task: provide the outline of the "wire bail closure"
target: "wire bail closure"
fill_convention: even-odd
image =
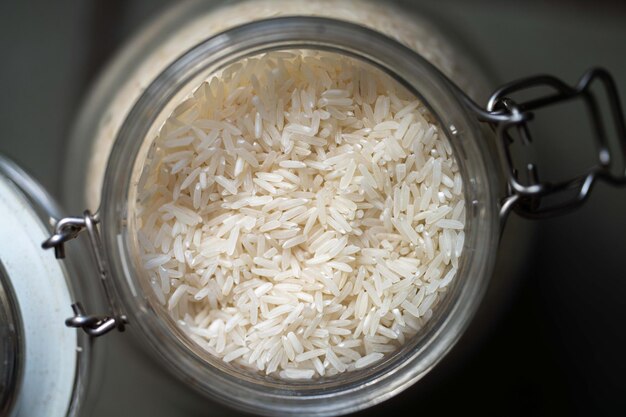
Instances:
[[[61,259],[65,257],[64,243],[76,238],[84,229],[88,232],[90,247],[96,263],[101,283],[107,297],[111,311],[111,315],[100,315],[86,314],[82,304],[78,302],[72,305],[74,316],[69,318],[65,321],[66,326],[80,328],[93,338],[103,335],[116,328],[120,331],[124,331],[128,322],[126,316],[122,314],[116,302],[115,291],[108,276],[106,264],[104,259],[101,241],[97,226],[99,222],[97,214],[93,215],[87,209],[82,217],[68,217],[60,219],[55,225],[54,232],[41,246],[45,249],[54,248],[56,258]]]
[[[498,149],[507,180],[507,195],[501,202],[500,214],[501,220],[505,219],[511,210],[526,218],[544,218],[573,210],[585,202],[597,180],[602,180],[616,186],[626,186],[626,142],[626,130],[622,108],[616,85],[611,75],[605,69],[595,68],[586,72],[575,86],[570,86],[555,77],[543,75],[526,78],[506,84],[494,92],[487,105],[486,111],[480,108],[474,103],[468,103],[478,114],[480,120],[490,123],[495,129],[498,139]],[[525,168],[528,179],[528,183],[522,183],[517,169],[514,165],[510,147],[514,141],[511,131],[516,130],[523,145],[528,145],[533,141],[527,124],[534,118],[534,111],[553,105],[579,98],[584,100],[591,119],[597,153],[597,164],[584,173],[564,181],[552,183],[540,180],[536,164],[528,164]],[[607,98],[614,128],[617,133],[622,160],[621,175],[614,174],[611,169],[614,159],[609,146],[607,135],[599,104],[590,88],[595,80],[601,83]],[[517,102],[510,98],[511,94],[538,87],[547,87],[555,92],[523,102]],[[561,196],[562,201],[550,204],[545,203],[546,197]]]

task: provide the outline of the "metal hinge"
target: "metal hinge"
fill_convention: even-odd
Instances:
[[[103,335],[116,328],[120,331],[124,331],[127,320],[126,316],[121,313],[116,301],[114,289],[109,279],[105,260],[102,251],[102,245],[97,225],[99,221],[97,215],[92,215],[89,211],[85,211],[83,217],[69,217],[61,219],[55,224],[54,233],[41,245],[45,249],[54,248],[56,257],[60,259],[65,257],[64,243],[75,238],[84,230],[88,232],[90,247],[97,265],[99,277],[109,303],[111,314],[105,315],[86,314],[82,305],[79,301],[72,305],[74,316],[67,319],[64,323],[69,327],[81,328],[89,335],[95,337]]]
[[[543,218],[569,211],[578,207],[586,201],[594,184],[598,179],[617,186],[626,186],[626,171],[623,166],[626,161],[626,127],[616,84],[610,74],[604,69],[596,68],[586,72],[575,86],[570,86],[555,77],[543,75],[525,78],[506,84],[494,92],[485,109],[466,98],[466,103],[477,113],[480,120],[491,124],[495,129],[498,140],[498,148],[507,183],[507,194],[501,202],[500,215],[502,220],[512,211],[526,218]],[[543,108],[568,101],[582,98],[588,110],[594,132],[594,141],[596,149],[596,164],[580,175],[558,182],[543,181],[539,178],[537,165],[530,163],[523,168],[526,173],[524,183],[520,178],[521,169],[514,167],[511,145],[516,141],[515,136],[525,147],[533,141],[527,124],[534,119],[534,112]],[[601,83],[607,98],[609,111],[618,140],[618,144],[622,165],[617,175],[612,168],[614,160],[609,143],[603,117],[599,104],[590,88],[595,80]],[[512,99],[511,95],[537,88],[538,87],[549,88],[553,92],[529,100],[518,102]],[[548,202],[548,197],[554,197],[552,203]]]

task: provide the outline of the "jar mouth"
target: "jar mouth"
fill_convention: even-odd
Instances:
[[[491,273],[497,244],[498,228],[494,166],[476,121],[467,111],[446,78],[421,56],[396,42],[373,31],[353,24],[318,17],[287,17],[259,21],[235,28],[207,40],[186,53],[164,71],[145,91],[129,114],[118,135],[110,157],[103,189],[101,212],[105,247],[117,288],[131,321],[151,343],[160,359],[167,363],[173,371],[199,389],[238,408],[266,414],[297,414],[303,411],[318,415],[346,413],[380,402],[406,388],[429,371],[457,341],[477,308]],[[427,106],[449,139],[464,179],[467,210],[466,243],[456,283],[447,293],[424,328],[394,353],[369,368],[311,381],[286,381],[239,370],[204,351],[180,329],[148,294],[151,290],[141,275],[141,267],[136,260],[132,225],[137,174],[150,149],[150,143],[163,120],[201,80],[231,63],[256,54],[285,49],[315,49],[346,55],[374,66],[392,76]]]

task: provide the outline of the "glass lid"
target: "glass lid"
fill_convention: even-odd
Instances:
[[[58,209],[44,189],[12,162],[0,156],[0,258],[0,414],[4,416],[27,416],[44,415],[52,417],[72,415],[82,343],[76,330],[65,327],[64,320],[71,315],[72,293],[68,272],[64,264],[58,261],[52,252],[41,250],[41,243],[47,238],[49,226],[58,217]]]

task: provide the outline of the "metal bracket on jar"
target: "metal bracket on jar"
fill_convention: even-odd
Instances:
[[[586,72],[575,86],[570,86],[555,77],[543,75],[525,78],[506,84],[495,91],[484,109],[467,99],[470,106],[478,115],[480,120],[491,124],[495,129],[498,140],[498,149],[507,180],[507,196],[501,201],[500,216],[503,221],[512,210],[525,218],[543,218],[573,210],[584,203],[597,179],[616,186],[626,186],[626,126],[616,85],[610,74],[605,69],[595,68]],[[527,124],[534,118],[534,111],[553,105],[562,103],[575,99],[583,99],[588,111],[594,132],[594,140],[597,152],[597,163],[584,173],[564,181],[556,182],[540,181],[536,164],[530,163],[526,165],[527,182],[523,183],[513,161],[511,146],[515,141],[513,134],[517,133],[518,140],[525,146],[533,141]],[[604,89],[618,142],[622,165],[619,173],[615,175],[612,165],[614,160],[607,136],[607,132],[599,104],[590,88],[596,79]],[[549,88],[552,93],[521,102],[514,101],[509,95],[538,88],[537,87]],[[545,203],[549,197],[561,200],[555,203]]]
[[[60,219],[55,226],[54,233],[41,245],[45,249],[54,248],[56,258],[60,259],[65,257],[64,243],[75,238],[84,230],[88,232],[90,247],[96,263],[100,279],[111,309],[111,315],[100,315],[86,314],[82,305],[78,302],[72,305],[74,316],[67,319],[64,323],[69,327],[81,328],[89,335],[95,337],[101,336],[116,328],[120,331],[124,331],[127,320],[126,316],[121,313],[115,301],[114,290],[110,281],[107,277],[106,263],[102,255],[102,245],[97,225],[99,221],[98,216],[85,211],[83,217],[68,217]]]

